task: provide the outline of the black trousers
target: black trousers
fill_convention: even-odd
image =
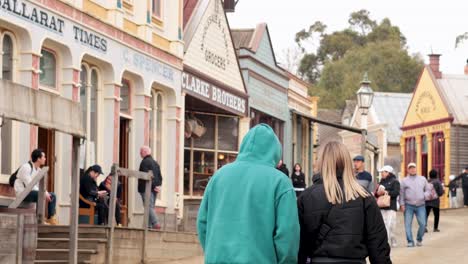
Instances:
[[[431,210],[433,210],[434,214],[434,229],[438,229],[439,224],[440,212],[440,208],[436,207],[426,206],[426,211],[427,217],[426,221],[427,220],[430,214]]]
[[[464,205],[467,206],[468,206],[468,187],[463,187],[464,201]]]

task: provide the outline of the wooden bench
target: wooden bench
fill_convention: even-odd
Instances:
[[[95,211],[96,203],[90,201],[86,199],[80,194],[79,197],[80,201],[88,205],[90,207],[88,208],[84,208],[80,207],[79,210],[79,223],[82,224],[84,223],[82,222],[88,222],[88,224],[93,225],[95,224]]]

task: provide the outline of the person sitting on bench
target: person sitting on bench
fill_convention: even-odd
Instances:
[[[103,174],[100,165],[93,165],[86,170],[80,181],[80,194],[87,200],[96,203],[96,210],[98,214],[98,225],[104,225],[108,209],[107,205],[105,203],[103,198],[107,195],[107,191],[99,191],[96,181],[99,175]],[[80,208],[89,208],[89,205],[80,200]]]
[[[46,156],[43,150],[39,149],[35,149],[31,154],[31,161],[22,165],[18,170],[16,175],[16,179],[14,182],[14,188],[17,197],[23,192],[26,187],[38,173],[40,170],[41,166],[44,166],[46,162]],[[46,191],[47,211],[48,218],[44,220],[46,224],[55,225],[59,224],[56,218],[56,196],[54,193]],[[24,200],[24,202],[34,203],[38,202],[39,184],[36,184]]]
[[[116,198],[116,206],[115,215],[117,226],[121,226],[121,204],[120,204],[122,192],[122,186],[120,182],[118,182]],[[112,183],[113,177],[109,174],[104,181],[99,185],[99,190],[102,191],[106,191],[107,195],[110,197]],[[107,203],[108,209],[110,205],[110,199],[108,199]]]

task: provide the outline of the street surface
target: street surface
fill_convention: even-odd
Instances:
[[[440,223],[439,225],[440,233],[433,233],[433,215],[430,216],[428,226],[430,231],[425,235],[422,248],[407,248],[403,222],[403,217],[402,213],[398,213],[398,247],[392,250],[392,259],[393,263],[398,264],[416,263],[433,264],[447,263],[454,264],[464,264],[468,263],[468,229],[466,225],[468,222],[468,209],[460,209],[456,210],[445,210],[441,211]],[[165,264],[203,264],[203,257],[196,257],[177,261],[167,262]],[[417,228],[416,219],[413,220],[415,224],[413,228],[414,238],[416,238],[416,232]]]

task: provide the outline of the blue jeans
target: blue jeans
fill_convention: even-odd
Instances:
[[[51,201],[47,203],[47,210],[48,216],[47,218],[49,219],[56,214],[56,197],[55,193],[50,192],[49,194],[51,195]],[[23,202],[36,203],[38,202],[38,191],[32,190],[26,197]]]
[[[155,205],[157,194],[156,192],[151,192],[150,200],[150,204],[149,217],[148,227],[151,228],[158,223],[158,222],[155,210]],[[140,193],[141,196],[143,201],[143,205],[145,202],[145,193]]]
[[[406,208],[404,213],[405,223],[406,234],[407,240],[409,244],[414,244],[412,229],[413,217],[415,213],[419,226],[417,234],[417,240],[418,242],[422,242],[425,231],[426,223],[426,210],[425,205],[420,206],[406,205]]]

